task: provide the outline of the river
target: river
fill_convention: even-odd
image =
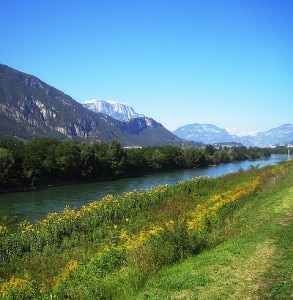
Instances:
[[[6,213],[8,209],[13,207],[13,212],[19,215],[21,220],[25,219],[31,221],[42,218],[49,212],[56,211],[61,211],[67,205],[73,208],[78,208],[91,202],[97,200],[108,194],[119,194],[137,189],[144,190],[166,184],[171,185],[181,181],[200,176],[207,176],[218,177],[230,173],[239,171],[241,169],[245,170],[251,167],[262,167],[268,165],[274,165],[285,160],[292,159],[293,155],[272,155],[271,157],[263,159],[230,163],[211,167],[152,174],[139,177],[118,179],[120,180],[69,185],[65,186],[53,187],[35,191],[0,194],[0,215]]]

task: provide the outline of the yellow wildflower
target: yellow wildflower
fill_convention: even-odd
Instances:
[[[191,220],[187,222],[187,229],[190,231],[196,229],[197,229],[203,224],[198,220]]]
[[[6,226],[4,226],[0,225],[0,234],[3,234],[8,233],[8,230]]]
[[[128,240],[130,238],[126,231],[124,230],[123,229],[120,233],[119,238],[122,240]]]
[[[19,224],[18,226],[22,234],[25,234],[31,231],[34,231],[33,225],[28,221],[24,220],[26,221],[24,221],[20,223]]]
[[[169,230],[175,229],[174,228],[175,222],[173,220],[169,220],[169,221],[165,223],[165,227]]]
[[[34,290],[33,284],[28,280],[12,276],[8,282],[3,283],[0,287],[0,297],[3,298],[3,299],[12,294],[18,299],[22,298],[23,295],[29,295],[27,294],[33,295],[35,291]]]
[[[77,269],[78,269],[79,265],[79,263],[75,260],[70,260],[63,270],[61,276],[62,279],[64,280],[69,277],[71,273]]]

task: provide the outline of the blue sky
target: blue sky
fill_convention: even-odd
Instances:
[[[91,99],[115,100],[132,106],[137,112],[153,118],[172,131],[183,125],[195,123],[208,123],[242,134],[268,130],[286,123],[293,123],[293,0],[143,0],[109,0],[105,1],[71,0],[16,0],[6,1],[2,0],[0,4],[1,25],[0,30],[0,62],[26,73],[32,74],[68,94],[80,102]]]

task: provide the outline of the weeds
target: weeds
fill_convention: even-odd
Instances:
[[[228,216],[235,206],[249,196],[260,192],[272,179],[281,177],[290,165],[288,163],[278,166],[251,170],[228,175],[217,179],[206,177],[200,177],[170,186],[163,186],[145,191],[135,191],[118,196],[109,195],[78,210],[67,207],[60,213],[51,213],[45,218],[33,224],[26,221],[19,224],[15,231],[0,224],[0,274],[2,278],[0,284],[0,296],[4,299],[29,299],[33,298],[74,299],[124,299],[141,288],[149,277],[156,273],[163,267],[177,262],[191,254],[199,253],[209,242],[213,230]]]

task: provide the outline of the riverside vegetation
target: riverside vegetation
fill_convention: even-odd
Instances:
[[[116,196],[108,195],[99,201],[90,203],[79,210],[67,207],[60,213],[49,213],[47,217],[32,224],[26,221],[19,224],[16,228],[4,218],[0,230],[0,298],[5,299],[208,299],[275,298],[277,294],[283,299],[288,299],[292,294],[292,286],[290,264],[290,248],[292,229],[292,198],[293,162],[289,161],[276,166],[269,166],[259,169],[254,167],[247,171],[241,171],[218,178],[199,177],[170,186],[166,185],[145,191],[135,191]]]
[[[83,142],[65,141],[62,142],[57,140],[46,138],[41,138],[30,142],[24,143],[0,139],[0,192],[8,191],[32,189],[49,185],[118,178],[122,176],[133,176],[145,173],[201,167],[211,164],[216,164],[257,158],[269,156],[270,152],[266,149],[239,147],[217,149],[212,146],[208,146],[204,149],[193,147],[181,148],[174,146],[148,147],[125,149],[118,142],[113,141],[108,144],[91,144]]]

